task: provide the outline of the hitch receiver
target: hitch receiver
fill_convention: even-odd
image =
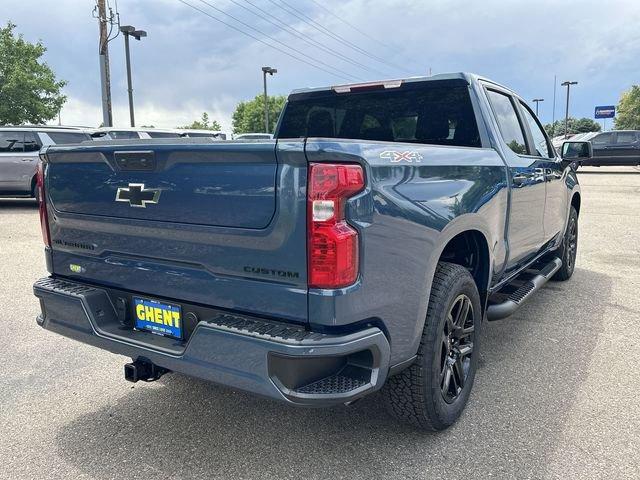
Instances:
[[[124,372],[125,380],[129,381],[133,383],[140,381],[144,381],[149,382],[157,380],[164,374],[169,372],[169,370],[155,365],[151,362],[143,359],[138,359],[133,362],[124,365]]]

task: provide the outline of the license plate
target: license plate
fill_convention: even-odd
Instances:
[[[149,331],[156,334],[173,337],[179,339],[183,338],[181,310],[181,306],[165,303],[157,300],[137,297],[133,298],[134,313],[136,321],[135,324],[136,329]]]

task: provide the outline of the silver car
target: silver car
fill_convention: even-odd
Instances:
[[[78,143],[92,138],[80,128],[72,127],[28,126],[7,126],[0,128],[0,196],[30,196],[35,197],[35,179],[38,160],[38,152],[42,146],[47,145]]]

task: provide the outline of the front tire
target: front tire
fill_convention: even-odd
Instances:
[[[462,266],[441,261],[437,267],[431,291],[425,324],[416,360],[412,365],[388,380],[383,390],[386,407],[393,416],[422,429],[435,431],[446,429],[459,418],[468,400],[475,376],[478,360],[479,335],[482,314],[478,289],[470,273]]]
[[[561,247],[558,252],[559,256],[562,261],[562,266],[551,279],[559,281],[565,281],[572,277],[574,270],[577,253],[578,231],[578,214],[576,208],[571,205],[567,226]]]

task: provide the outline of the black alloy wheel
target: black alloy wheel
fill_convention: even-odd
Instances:
[[[441,345],[440,366],[440,385],[442,396],[447,403],[452,403],[458,398],[464,387],[469,373],[473,351],[473,345],[475,325],[475,316],[472,303],[468,296],[461,294],[454,301],[448,313],[444,326]]]

